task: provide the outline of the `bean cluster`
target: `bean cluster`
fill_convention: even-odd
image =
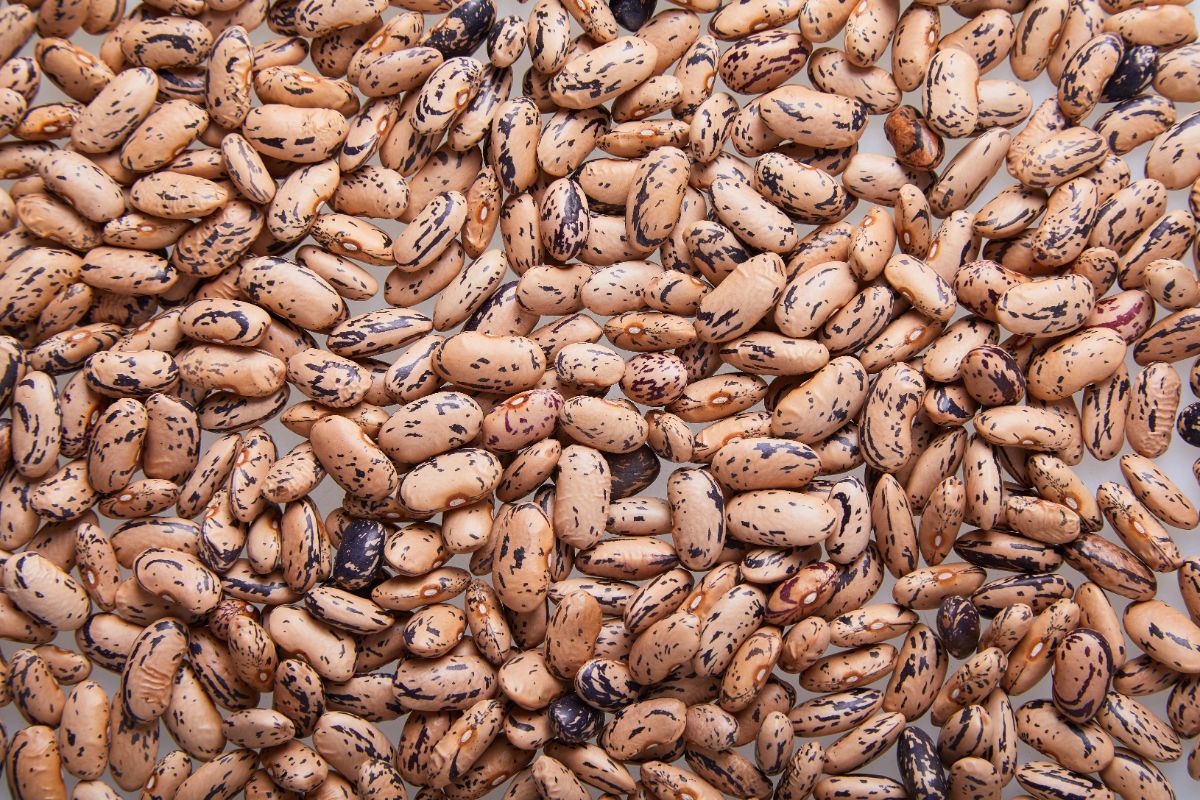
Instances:
[[[1200,659],[1200,558],[1186,558],[1174,538],[1200,524],[1198,508],[1160,461],[1174,436],[1200,447],[1200,402],[1184,407],[1179,363],[1200,355],[1200,244],[1200,70],[1196,22],[1187,6],[1119,0],[790,0],[687,0],[655,14],[655,0],[535,0],[524,16],[499,16],[493,0],[169,0],[28,0],[0,8],[0,290],[0,637],[0,705],[13,704],[28,724],[0,738],[7,783],[16,800],[231,800],[477,800],[496,790],[507,800],[835,800],[1000,800],[1174,800],[1160,764],[1183,759],[1199,781]],[[1086,486],[1076,466],[1117,459],[1122,480]],[[1183,608],[1159,599],[1159,580],[1178,581]],[[892,152],[859,149],[873,122]],[[1046,73],[1056,93],[1036,100],[1028,89]],[[986,77],[1006,61],[1015,80]]]

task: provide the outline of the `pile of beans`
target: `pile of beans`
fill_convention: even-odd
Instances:
[[[656,12],[654,0],[536,0],[523,16],[502,16],[485,0],[144,0],[29,0],[0,8],[0,15],[0,451],[0,696],[25,722],[0,736],[6,779],[16,800],[229,800],[477,800],[494,791],[509,800],[883,799],[1165,800],[1177,796],[1161,765],[1181,759],[1199,777],[1200,558],[1186,558],[1174,537],[1197,527],[1200,514],[1163,459],[1173,436],[1200,447],[1200,403],[1185,404],[1181,362],[1200,356],[1200,281],[1195,270],[1200,184],[1200,53],[1189,8],[1124,0],[778,0],[697,0]],[[1085,485],[1083,461],[1111,461],[1115,480]],[[1029,91],[1045,72],[1057,91],[1043,100]],[[1159,598],[1159,581],[1179,584],[1176,605]],[[1016,80],[986,77],[1006,62]]]

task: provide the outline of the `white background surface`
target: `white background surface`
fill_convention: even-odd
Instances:
[[[1200,493],[1191,472],[1192,461],[1200,454],[1176,436],[1168,453],[1158,462],[1196,503],[1200,500]],[[1087,456],[1077,470],[1090,488],[1109,480],[1122,482],[1117,459],[1102,464]],[[1188,778],[1185,767],[1184,760],[1161,767],[1175,785],[1179,798],[1199,797],[1197,785]],[[883,116],[873,117],[859,148],[863,151],[891,153],[883,134]],[[323,516],[340,505],[341,492],[331,479],[326,479],[313,496]],[[1175,575],[1159,575],[1160,598],[1182,607]],[[275,422],[267,426],[274,436],[281,456],[301,440]],[[859,772],[896,775],[894,748]],[[1034,98],[1034,106],[1055,91],[1048,78],[1043,76],[1025,85]],[[968,210],[977,210],[984,202],[1013,180],[1002,171]],[[1173,531],[1184,555],[1200,555],[1196,532]],[[533,6],[506,0],[499,0],[497,17],[512,14],[526,17]],[[25,723],[11,704],[0,712],[10,738]],[[943,37],[967,21],[947,6],[942,7],[942,31]],[[1142,177],[1146,149],[1144,145],[1126,156],[1135,179]],[[1013,698],[1014,708],[1033,698],[1049,697],[1048,680],[1027,694]],[[91,677],[101,681],[111,693],[117,688],[118,676],[97,668]],[[665,480],[673,465],[664,464],[660,478],[645,494],[665,497]],[[1159,713],[1165,715],[1166,692],[1156,696],[1137,698]],[[61,99],[63,95],[47,80],[43,80],[39,102]],[[354,314],[385,306],[381,292],[372,302],[350,304]],[[1176,364],[1185,385],[1182,406],[1196,399],[1187,387],[1188,361]],[[523,75],[529,64],[527,54],[514,67],[514,91],[519,92]],[[100,40],[81,32],[72,40],[97,53]],[[989,79],[1013,78],[1006,61],[984,76]],[[875,601],[890,602],[892,579],[888,576]],[[274,37],[265,24],[251,35],[256,44]],[[1186,208],[1186,191],[1172,193],[1170,208]],[[381,727],[395,742],[401,722],[381,723]],[[947,141],[946,165],[964,141]],[[164,727],[160,756],[175,747]],[[1104,105],[1082,123],[1091,125],[1111,105]],[[920,108],[919,91],[906,95],[905,102]],[[1064,571],[1076,586],[1083,581],[1083,577],[1064,566]],[[1022,760],[1043,757],[1022,744]],[[861,202],[849,220],[859,220],[869,205]],[[1015,780],[1006,790],[1005,797],[1013,797],[1021,792]],[[937,731],[925,717],[918,724],[936,737]],[[372,220],[394,234],[403,226]],[[386,268],[370,268],[382,286]],[[59,637],[59,645],[74,648],[74,641],[70,636]],[[810,85],[805,71],[789,82]],[[1119,614],[1126,603],[1122,598],[1110,596]],[[923,620],[933,626],[935,612],[922,612]],[[19,54],[32,55],[37,36]],[[9,657],[18,647],[6,642],[2,648]],[[890,52],[878,64],[890,70]],[[289,405],[305,399],[293,390]],[[798,698],[802,701],[811,695],[797,686]],[[483,62],[487,57],[483,46],[474,55]],[[1180,105],[1177,116],[1181,117],[1193,109]],[[840,37],[834,41],[817,46],[840,46]],[[1115,539],[1115,534],[1107,526],[1103,534]],[[657,11],[674,7],[661,1]],[[437,20],[426,16],[426,30]],[[1002,577],[1004,573],[991,572],[988,579]],[[951,672],[962,662],[952,659]],[[263,705],[269,705],[270,695],[263,695]],[[382,356],[391,362],[398,353]],[[205,445],[216,437],[205,434]],[[388,19],[397,12],[394,8],[385,14]],[[1138,368],[1129,360],[1131,375]],[[422,308],[428,312],[433,303],[427,302]],[[580,33],[577,24],[572,24],[573,33]],[[776,673],[795,683],[794,677]],[[881,688],[887,681],[881,680],[874,685]],[[953,553],[948,560],[961,560]],[[722,52],[730,43],[721,42]],[[1139,654],[1132,646],[1130,656]],[[1184,259],[1191,264],[1190,252]],[[592,157],[604,156],[598,150]]]

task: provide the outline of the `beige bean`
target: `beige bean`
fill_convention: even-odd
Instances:
[[[561,108],[585,109],[594,107],[641,83],[652,74],[657,50],[648,40],[629,36],[617,38],[565,63],[550,82],[550,96]]]
[[[767,126],[779,136],[801,143],[822,147],[843,147],[855,144],[865,128],[867,117],[865,107],[858,101],[797,86],[786,86],[765,95],[762,108],[763,119]]]
[[[1029,391],[1034,397],[1047,400],[1061,399],[1088,385],[1104,380],[1120,365],[1125,353],[1125,343],[1117,333],[1103,328],[1091,328],[1067,338],[1035,357],[1029,367]]]
[[[308,433],[316,456],[325,470],[347,491],[370,500],[381,500],[394,495],[400,486],[400,480],[392,463],[374,441],[355,423],[344,417],[332,415],[316,421]]]
[[[330,157],[348,134],[348,126],[345,117],[335,109],[319,108],[298,108],[288,105],[272,104],[258,107],[249,111],[243,123],[242,133],[254,148],[264,155],[295,163],[307,164],[320,162]]]

